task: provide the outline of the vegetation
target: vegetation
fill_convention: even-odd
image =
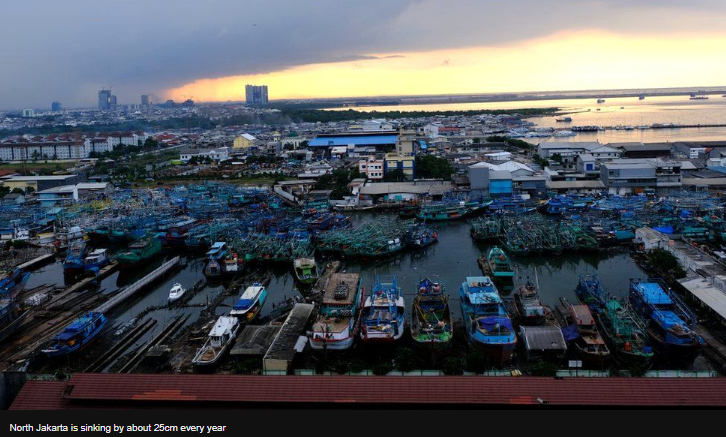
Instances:
[[[461,358],[451,356],[445,359],[442,368],[442,372],[446,375],[462,375],[464,370]]]
[[[372,371],[374,375],[378,375],[380,376],[385,375],[392,371],[393,367],[390,361],[381,361],[381,362],[373,367]]]
[[[529,117],[551,115],[557,112],[560,108],[532,108],[513,110],[469,110],[447,111],[373,111],[367,112],[350,109],[346,110],[326,110],[303,108],[287,106],[279,106],[280,114],[289,119],[295,122],[323,122],[321,123],[383,118],[388,119],[417,118],[437,116],[474,116],[487,114],[492,115],[518,114],[524,117]]]
[[[466,362],[466,370],[478,374],[483,373],[488,370],[491,366],[487,357],[479,351],[474,350],[468,354]]]
[[[414,370],[418,361],[416,354],[411,348],[403,347],[398,350],[394,359],[394,363],[397,370],[403,372],[409,372]]]
[[[382,179],[386,182],[399,182],[404,181],[406,180],[406,176],[402,169],[395,169],[389,171],[384,175],[384,179]]]
[[[496,142],[505,143],[510,146],[525,150],[532,149],[532,144],[522,140],[511,138],[504,136],[490,136],[486,138],[487,142]]]
[[[440,158],[432,155],[425,155],[423,156],[417,156],[415,159],[416,174],[418,178],[429,178],[449,180],[454,172],[454,168],[448,160],[444,158]]]
[[[665,277],[672,277],[675,279],[680,279],[686,277],[686,272],[680,265],[676,257],[664,249],[657,248],[648,252],[647,256],[649,263],[656,272]]]
[[[539,165],[543,168],[549,166],[549,162],[548,160],[543,158],[538,154],[534,154],[532,158],[534,163]]]
[[[320,177],[314,187],[315,190],[332,190],[331,198],[336,199],[341,199],[344,197],[352,194],[347,185],[354,179],[362,177],[357,168],[350,169],[350,170],[342,168],[334,170],[332,174],[327,174]]]
[[[540,361],[529,366],[529,372],[534,376],[539,376],[554,377],[558,369],[556,365],[552,363]]]

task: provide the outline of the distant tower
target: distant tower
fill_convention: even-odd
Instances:
[[[28,118],[32,117],[35,117],[35,113],[33,109],[24,109],[22,113],[24,115],[22,116]]]
[[[116,110],[117,108],[117,98],[115,95],[111,95],[110,98],[110,103],[109,105],[111,110]]]
[[[54,101],[53,103],[52,101],[51,111],[54,112],[58,112],[62,110],[62,105],[60,102],[56,101]]]
[[[268,96],[268,87],[265,85],[260,86],[252,85],[247,84],[245,88],[246,102],[248,104],[268,104],[269,101]]]
[[[141,106],[143,107],[147,107],[151,106],[152,102],[151,96],[149,95],[142,95],[141,98]]]
[[[103,89],[98,92],[98,110],[111,110],[111,89]]]

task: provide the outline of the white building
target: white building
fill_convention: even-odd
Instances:
[[[373,157],[367,157],[369,158],[359,160],[359,172],[364,175],[371,180],[382,180],[384,175],[384,160]]]
[[[216,149],[190,149],[180,152],[180,160],[186,163],[192,159],[192,158],[203,159],[209,158],[213,161],[219,162],[229,159],[229,147],[224,147]]]

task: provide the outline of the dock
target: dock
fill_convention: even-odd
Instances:
[[[323,294],[327,284],[331,276],[339,271],[342,265],[340,261],[332,261],[334,262],[327,263],[325,269],[311,289],[309,295],[306,300],[309,302],[314,302],[322,300]]]
[[[297,352],[297,345],[301,335],[303,335],[309,319],[314,309],[314,305],[299,303],[292,310],[283,324],[278,334],[273,341],[263,359],[263,368],[265,372],[279,372],[285,374],[290,370],[293,360]]]
[[[86,288],[94,281],[98,281],[105,278],[113,273],[117,270],[119,266],[117,262],[113,261],[106,266],[101,269],[95,276],[91,277],[87,277],[72,285],[65,290],[62,294],[69,294],[84,290]]]
[[[118,291],[115,295],[95,309],[94,311],[98,312],[105,313],[146,287],[165,274],[179,263],[180,257],[178,256],[165,263],[138,281],[122,290]]]
[[[38,257],[17,266],[20,270],[31,271],[37,267],[45,264],[50,262],[55,259],[55,253],[50,253]]]

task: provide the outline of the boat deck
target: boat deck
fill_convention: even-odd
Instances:
[[[331,276],[326,285],[322,301],[323,305],[334,305],[339,306],[348,305],[352,305],[358,290],[358,286],[360,281],[360,273],[334,273]],[[347,287],[347,296],[343,299],[335,299],[335,293],[339,286],[346,285]]]

